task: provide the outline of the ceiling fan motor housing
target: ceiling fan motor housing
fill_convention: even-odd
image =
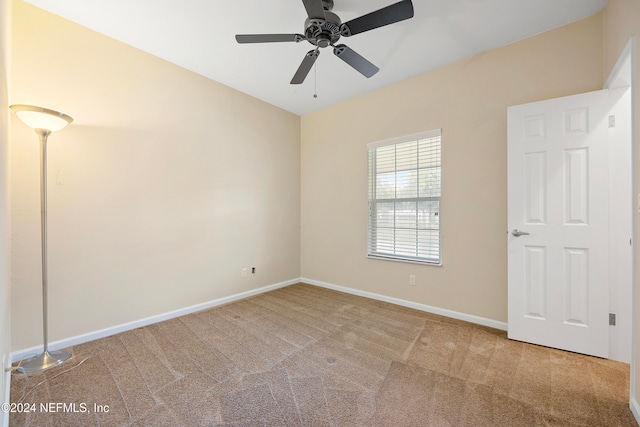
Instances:
[[[341,26],[342,22],[338,16],[328,10],[325,10],[325,19],[315,19],[307,18],[305,21],[305,36],[310,43],[316,46],[324,48],[337,42],[341,36]]]

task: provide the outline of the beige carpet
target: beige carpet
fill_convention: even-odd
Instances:
[[[507,340],[505,333],[381,302],[300,284],[259,296],[74,347],[73,351],[78,357],[63,366],[27,378],[14,374],[11,391],[14,403],[33,386],[46,380],[25,397],[24,403],[36,404],[36,413],[12,413],[10,426],[429,426],[636,426],[628,406],[629,366],[624,364]],[[67,403],[55,413],[41,412],[40,403]],[[83,354],[91,356],[78,367],[53,378],[83,360]],[[109,409],[95,413],[94,405]]]

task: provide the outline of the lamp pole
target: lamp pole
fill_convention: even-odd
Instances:
[[[47,138],[52,132],[46,129],[38,129],[34,131],[38,134],[40,141],[40,188],[41,210],[41,249],[42,271],[42,292],[43,314],[43,333],[44,353],[48,353],[48,273],[47,242],[47,144]]]

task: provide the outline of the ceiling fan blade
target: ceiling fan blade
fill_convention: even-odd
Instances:
[[[307,14],[310,19],[325,19],[324,9],[323,5],[322,0],[302,0],[306,10]]]
[[[342,35],[347,37],[404,20],[414,17],[414,11],[411,0],[402,0],[402,1],[354,19],[345,23],[341,27]]]
[[[247,43],[259,43],[282,42],[299,42],[306,39],[303,35],[297,34],[240,34],[235,36],[237,42],[242,44]]]
[[[316,49],[308,52],[299,67],[292,79],[290,84],[299,84],[303,83],[306,77],[313,66],[315,62],[319,55],[319,50]]]
[[[360,55],[352,49],[345,45],[341,44],[334,47],[334,54],[363,75],[368,78],[369,78],[376,74],[379,70],[379,68]]]

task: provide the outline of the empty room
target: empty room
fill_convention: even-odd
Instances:
[[[635,242],[640,240],[640,151],[637,138],[640,121],[640,2],[636,0],[381,0],[172,1],[0,0],[0,349],[3,365],[0,426],[636,426],[640,420],[640,255]]]

